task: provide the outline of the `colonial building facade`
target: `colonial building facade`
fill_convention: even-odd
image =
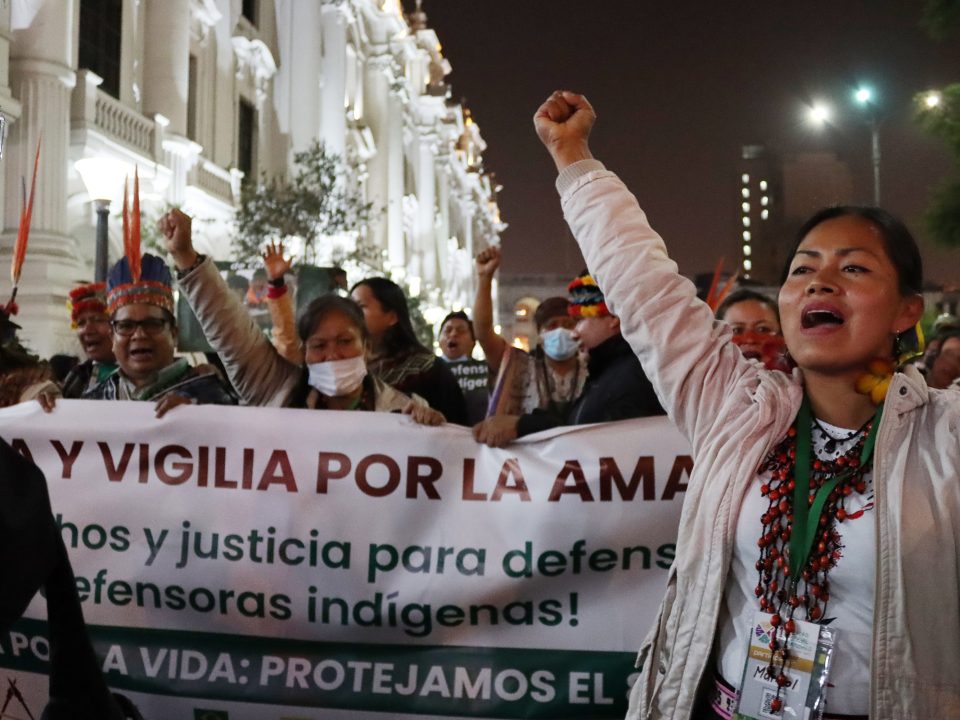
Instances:
[[[420,298],[428,319],[436,321],[446,309],[471,305],[474,291],[472,256],[499,238],[498,186],[481,162],[485,143],[468,110],[451,101],[445,78],[452,70],[419,4],[407,14],[398,0],[0,0],[0,110],[10,124],[1,174],[4,227],[0,242],[0,264],[9,262],[21,207],[21,177],[29,177],[37,141],[42,143],[30,245],[18,296],[24,340],[42,355],[74,348],[64,304],[74,282],[92,279],[96,244],[94,200],[110,201],[109,255],[111,264],[122,254],[118,219],[124,177],[138,168],[145,223],[172,204],[203,220],[195,229],[198,247],[218,259],[230,260],[233,215],[242,181],[289,172],[293,156],[317,139],[344,159],[344,188],[373,205],[370,223],[330,239],[329,246],[348,250],[359,240],[374,249],[372,266],[349,268],[351,283],[361,275],[387,271]],[[111,191],[98,198],[78,169],[108,177]]]

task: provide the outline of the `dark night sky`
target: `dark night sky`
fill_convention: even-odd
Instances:
[[[563,221],[553,184],[556,172],[533,132],[531,118],[539,103],[556,87],[584,92],[600,116],[591,138],[593,154],[621,175],[635,193],[685,274],[709,270],[722,254],[731,270],[738,259],[738,159],[742,144],[766,144],[783,156],[798,150],[834,150],[853,170],[857,202],[871,202],[870,132],[848,100],[857,82],[871,83],[879,92],[885,115],[881,133],[883,206],[905,219],[922,241],[929,279],[960,285],[960,252],[935,249],[925,240],[921,218],[929,190],[945,179],[951,168],[945,146],[926,136],[911,121],[913,93],[960,79],[960,38],[940,45],[919,30],[920,0],[807,0],[803,2],[667,2],[647,0],[425,0],[423,6],[454,69],[449,77],[455,98],[465,97],[489,146],[483,161],[505,187],[500,199],[502,218],[511,225],[503,235],[504,273],[553,272],[576,274],[583,263]],[[804,103],[816,97],[830,100],[839,115],[833,130],[813,132],[803,120]]]

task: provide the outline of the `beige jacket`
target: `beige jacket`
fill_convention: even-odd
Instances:
[[[696,296],[693,284],[679,275],[662,242],[625,186],[597,161],[583,161],[567,168],[558,180],[565,215],[604,294],[672,420],[690,441],[696,459],[680,521],[677,551],[658,618],[642,646],[636,663],[641,671],[631,695],[628,718],[691,718],[700,684],[709,676],[709,664],[730,563],[738,510],[762,459],[790,427],[802,399],[801,375],[787,376],[746,361],[730,341],[731,333]],[[929,390],[916,370],[911,367],[893,379],[877,439],[874,464],[877,540],[870,716],[873,720],[895,720],[960,718],[960,406],[956,393]]]
[[[297,334],[293,297],[288,287],[281,296],[275,297],[268,296],[266,302],[271,318],[273,344],[279,354],[291,362],[297,364],[303,364],[303,350]]]
[[[198,319],[206,337],[223,362],[231,382],[245,405],[260,406],[289,406],[293,401],[293,395],[303,378],[304,368],[302,364],[295,364],[281,356],[251,318],[235,294],[230,291],[212,261],[208,257],[197,267],[179,279],[178,284]],[[375,410],[385,412],[401,411],[411,399],[375,378]]]

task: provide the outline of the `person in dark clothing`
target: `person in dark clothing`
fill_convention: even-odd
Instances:
[[[538,409],[520,417],[517,428],[519,437],[563,425],[581,425],[665,414],[663,409],[639,361],[620,331],[620,319],[611,314],[606,306],[602,292],[590,275],[585,272],[568,286],[571,297],[568,313],[578,320],[573,335],[581,351],[588,353],[588,377],[582,393],[563,416],[548,409]]]
[[[12,321],[11,316],[16,312],[16,306],[12,301],[6,305],[0,305],[0,408],[9,406],[34,399],[40,399],[45,393],[58,390],[50,366],[28,350],[19,340],[18,333],[20,326]]]
[[[441,352],[441,360],[445,362],[461,388],[466,402],[468,414],[468,421],[472,426],[486,418],[490,396],[490,369],[485,361],[476,360],[471,357],[476,341],[473,324],[465,312],[455,311],[448,314],[440,323],[439,340]]]
[[[397,284],[385,278],[375,277],[359,281],[351,290],[351,297],[361,307],[369,334],[370,348],[367,357],[367,369],[381,380],[408,395],[416,395],[427,401],[430,407],[441,412],[449,423],[467,424],[467,406],[458,382],[444,362],[420,343],[413,328],[405,295]]]
[[[127,698],[110,692],[100,668],[100,660],[96,655],[87,633],[73,573],[65,546],[52,514],[45,478],[41,470],[0,438],[0,632],[7,632],[21,616],[38,590],[43,586],[47,608],[49,647],[49,701],[41,716],[43,720],[75,720],[79,718],[96,718],[106,720],[142,720],[142,716]]]
[[[583,394],[574,404],[567,419],[567,424],[577,425],[665,414],[641,365],[631,348],[620,332],[619,319],[614,316],[603,318],[582,319],[574,332],[582,349],[589,352],[588,368],[589,374]],[[598,345],[589,344],[600,340]]]

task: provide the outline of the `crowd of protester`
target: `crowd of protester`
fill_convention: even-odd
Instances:
[[[81,284],[70,292],[69,314],[83,357],[57,355],[43,362],[20,343],[11,315],[0,308],[0,407],[35,399],[50,412],[58,399],[153,400],[158,418],[180,404],[233,404],[404,412],[425,424],[453,423],[470,426],[477,441],[500,448],[521,437],[548,429],[663,414],[663,408],[641,364],[620,331],[620,319],[609,310],[601,288],[586,270],[568,285],[567,295],[547,297],[535,310],[536,343],[528,352],[495,332],[491,281],[500,265],[500,248],[488,247],[475,258],[477,290],[473,312],[452,311],[441,321],[437,335],[438,356],[418,339],[402,287],[384,277],[363,278],[350,289],[349,298],[332,291],[295,312],[292,267],[281,243],[268,243],[252,283],[234,272],[224,279],[212,261],[193,249],[190,217],[175,209],[160,220],[178,283],[215,352],[212,363],[193,366],[177,353],[177,325],[173,303],[174,276],[162,259],[146,253],[140,260],[136,280],[126,256],[113,267],[106,283]],[[741,287],[726,295],[715,311],[719,327],[727,327],[745,357],[769,368],[789,373],[795,365],[786,350],[776,301],[755,287]],[[944,313],[934,323],[923,354],[910,358],[932,388],[960,389],[960,318]]]
[[[937,318],[925,347],[920,327],[922,270],[918,247],[903,225],[878,208],[834,207],[814,215],[799,232],[777,301],[753,287],[740,287],[713,308],[697,298],[692,284],[680,277],[632,194],[590,154],[587,139],[596,116],[584,97],[559,91],[540,107],[534,124],[557,165],[565,213],[591,267],[570,282],[564,294],[544,299],[533,313],[537,341],[528,352],[495,331],[492,286],[501,259],[499,247],[485,248],[475,259],[477,293],[472,312],[451,311],[440,324],[435,353],[418,339],[403,288],[384,276],[360,279],[345,296],[331,291],[294,310],[290,261],[279,244],[269,244],[251,281],[227,277],[193,245],[190,216],[172,209],[158,223],[174,268],[152,255],[128,254],[111,269],[106,283],[83,284],[70,293],[70,318],[84,357],[40,360],[19,342],[12,302],[0,311],[0,407],[37,399],[46,411],[55,412],[58,398],[153,402],[158,418],[186,403],[405,413],[425,426],[452,423],[470,426],[477,442],[499,448],[536,431],[666,414],[690,440],[695,457],[671,581],[660,622],[641,651],[630,717],[644,707],[656,716],[730,718],[738,693],[751,607],[773,614],[769,678],[783,688],[786,654],[775,668],[777,650],[788,645],[797,620],[823,621],[827,603],[851,639],[837,655],[835,706],[847,717],[894,717],[915,704],[927,718],[960,708],[956,596],[948,599],[942,632],[923,641],[937,646],[924,656],[905,657],[891,645],[878,646],[873,601],[906,644],[920,641],[920,619],[942,608],[942,600],[916,590],[920,580],[937,575],[948,589],[957,583],[954,501],[943,483],[955,483],[956,411],[960,386],[960,319],[947,313]],[[177,354],[178,329],[173,297],[175,281],[214,351],[216,363],[195,365]],[[792,573],[794,502],[807,502],[824,511]],[[877,691],[894,665],[900,675],[896,694]],[[859,562],[876,558],[875,572],[855,583]],[[899,479],[907,475],[920,502],[904,496]],[[769,709],[778,714],[784,693],[777,690]],[[898,551],[898,543],[914,554],[909,568]],[[898,390],[885,416],[888,387]],[[874,443],[884,464],[873,465]]]

